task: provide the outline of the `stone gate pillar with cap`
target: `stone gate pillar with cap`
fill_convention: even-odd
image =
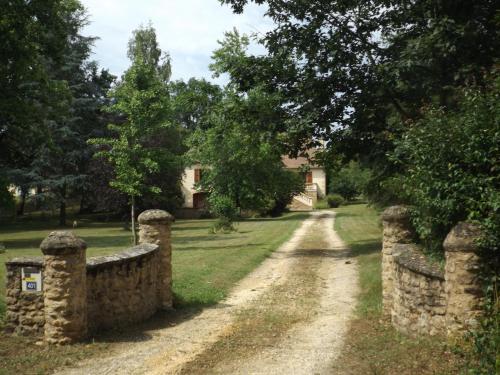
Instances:
[[[84,241],[77,237],[72,232],[64,231],[56,231],[51,233],[43,241],[40,246],[44,256],[44,297],[45,315],[44,338],[47,343],[59,345],[72,343],[85,338],[87,331],[87,301],[86,278],[86,245]]]
[[[159,300],[159,308],[167,310],[172,308],[172,274],[171,255],[172,251],[171,246],[171,225],[174,219],[172,215],[165,211],[161,210],[148,210],[141,213],[138,218],[139,224],[139,243],[149,243],[159,245],[159,265],[158,280],[157,284]]]
[[[406,244],[411,243],[414,237],[414,233],[411,227],[410,222],[409,207],[399,205],[387,208],[382,214],[383,230],[382,266],[382,283],[383,305],[383,312],[385,316],[390,316],[393,303],[394,285],[394,277],[395,269],[393,257],[394,244]]]
[[[453,336],[470,328],[474,328],[477,324],[477,318],[481,315],[482,307],[483,295],[481,283],[479,277],[480,259],[476,242],[480,237],[481,233],[479,226],[470,223],[460,222],[452,229],[446,238],[443,245],[445,252],[446,263],[445,264],[445,289],[447,308],[445,317],[448,336]]]

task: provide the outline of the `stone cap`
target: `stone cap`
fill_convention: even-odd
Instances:
[[[394,260],[396,263],[416,273],[429,277],[444,281],[444,273],[437,264],[433,264],[429,262],[418,245],[414,244],[395,244],[393,248]]]
[[[473,252],[478,250],[478,246],[476,242],[481,236],[481,231],[479,225],[471,223],[465,222],[459,222],[450,232],[447,236],[443,244],[445,251],[456,252],[456,251],[463,252]]]
[[[17,257],[9,260],[5,262],[6,266],[26,266],[43,267],[43,258],[41,257]]]
[[[141,224],[145,224],[166,223],[170,223],[174,221],[174,217],[166,211],[157,209],[150,209],[152,210],[147,210],[141,213],[138,217],[138,222]]]
[[[87,247],[86,243],[81,239],[73,234],[73,232],[69,231],[53,231],[43,240],[40,246],[42,252],[46,255],[59,255],[70,254],[75,253],[81,250],[85,250]]]
[[[382,219],[383,221],[394,222],[406,222],[409,220],[410,216],[410,209],[408,206],[400,205],[394,205],[396,206],[391,206],[384,210],[382,214]]]
[[[159,246],[155,244],[141,244],[128,249],[123,251],[112,255],[104,256],[92,257],[87,259],[86,267],[88,271],[104,268],[114,265],[135,261],[146,256],[152,255],[159,250]]]

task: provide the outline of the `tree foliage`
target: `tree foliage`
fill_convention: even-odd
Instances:
[[[190,148],[190,159],[205,166],[200,184],[202,188],[210,192],[211,196],[228,198],[236,208],[263,211],[273,209],[279,201],[286,201],[292,192],[300,191],[303,187],[303,181],[300,187],[284,168],[281,160],[282,150],[274,134],[263,129],[263,124],[275,117],[274,106],[276,99],[257,89],[249,91],[247,96],[243,96],[228,88],[223,99],[211,112],[206,126],[198,128],[192,135],[189,142]]]
[[[172,100],[173,121],[178,124],[188,133],[205,124],[205,119],[213,108],[222,98],[222,89],[217,85],[209,82],[204,79],[191,78],[186,82],[180,80],[169,83],[169,88]]]
[[[407,172],[400,177],[402,198],[414,205],[413,222],[422,240],[429,243],[429,247],[438,247],[453,225],[462,220],[480,221],[492,238],[488,241],[492,250],[498,251],[500,240],[500,104],[500,80],[497,78],[492,87],[486,90],[476,89],[464,89],[458,110],[448,111],[440,107],[428,107],[423,118],[410,126],[402,139],[396,142],[397,146],[394,158]]]
[[[240,57],[228,62],[226,69],[242,91],[256,84],[264,84],[268,90],[278,92],[286,99],[284,107],[291,116],[296,119],[295,126],[286,130],[290,145],[293,149],[320,138],[328,140],[331,147],[350,158],[364,156],[363,161],[376,169],[374,184],[397,172],[397,167],[389,162],[386,156],[394,147],[394,139],[398,139],[405,129],[407,120],[420,118],[422,105],[433,103],[451,108],[456,105],[456,88],[469,82],[484,85],[484,71],[489,70],[498,57],[500,40],[497,22],[498,3],[490,0],[472,1],[440,1],[422,0],[410,2],[373,0],[367,1],[333,1],[319,0],[303,1],[253,0],[254,4],[267,4],[266,14],[275,22],[275,28],[259,38],[269,52],[269,56]],[[242,12],[248,0],[221,0],[222,3],[230,4],[236,12]]]
[[[361,167],[357,161],[351,161],[346,165],[337,170],[331,171],[331,177],[329,181],[329,193],[340,194],[345,200],[353,200],[366,192],[370,177],[370,171]]]
[[[108,109],[124,119],[119,123],[109,125],[109,129],[115,134],[111,137],[91,139],[91,143],[102,147],[96,156],[104,157],[113,165],[115,174],[110,184],[117,189],[130,197],[132,229],[135,243],[135,214],[136,198],[142,196],[147,193],[158,194],[162,191],[159,185],[149,184],[155,173],[159,173],[163,169],[167,169],[176,188],[180,177],[180,168],[178,158],[175,151],[166,147],[159,141],[167,133],[173,130],[170,121],[170,104],[167,81],[170,74],[170,63],[167,55],[163,55],[157,44],[155,32],[151,25],[136,30],[129,46],[129,56],[132,61],[132,65],[125,73],[121,81],[111,92],[112,104]]]

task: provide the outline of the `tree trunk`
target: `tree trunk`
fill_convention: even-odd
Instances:
[[[17,212],[17,216],[23,216],[25,207],[26,198],[28,190],[27,188],[21,187],[21,191],[20,202]]]
[[[36,188],[36,193],[35,208],[37,211],[41,209],[42,207],[42,200],[41,195],[43,192],[42,186],[38,185]]]
[[[135,198],[133,195],[131,198],[131,223],[133,238],[133,244],[136,245],[137,245],[137,240],[135,224]]]
[[[66,186],[64,185],[61,190],[61,196],[59,212],[59,226],[66,226]]]

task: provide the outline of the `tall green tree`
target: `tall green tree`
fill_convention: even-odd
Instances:
[[[400,138],[407,125],[407,121],[421,118],[421,105],[431,103],[450,108],[457,105],[456,90],[471,81],[484,86],[484,75],[499,57],[500,45],[499,29],[496,20],[499,11],[498,2],[490,0],[468,1],[435,1],[429,0],[407,1],[342,1],[220,0],[232,6],[235,12],[243,12],[246,3],[267,4],[266,14],[275,22],[275,28],[259,38],[269,52],[268,56],[240,56],[228,61],[224,70],[230,74],[232,80],[243,92],[254,85],[265,85],[267,90],[280,92],[287,100],[286,110],[301,122],[287,132],[292,146],[297,147],[312,140],[322,138],[328,141],[330,147],[350,158],[360,157],[377,171],[375,177],[382,179],[396,172],[399,168],[387,159],[387,154],[394,149],[394,140]]]
[[[180,80],[171,82],[169,86],[172,102],[173,120],[181,126],[188,133],[203,125],[205,117],[209,114],[212,109],[222,98],[222,89],[217,85],[209,82],[204,79],[191,78],[186,82]]]
[[[20,187],[23,197],[25,197],[29,187],[37,177],[32,163],[39,158],[41,147],[51,144],[52,140],[51,130],[54,121],[66,116],[71,92],[64,78],[56,72],[68,64],[68,51],[73,43],[73,39],[83,16],[83,9],[79,1],[69,0],[50,1],[40,2],[10,1],[2,5],[2,12],[0,16],[0,43],[2,47],[0,54],[0,84],[2,88],[0,95],[0,172],[7,181]]]
[[[135,227],[135,220],[137,199],[147,193],[159,194],[161,190],[159,186],[147,184],[147,179],[160,170],[162,164],[169,163],[176,164],[175,155],[154,141],[163,130],[171,128],[170,115],[170,103],[167,83],[170,76],[170,61],[167,55],[162,53],[158,45],[154,28],[150,25],[135,31],[129,44],[128,55],[132,62],[131,66],[125,73],[122,79],[110,93],[113,104],[108,109],[122,116],[123,122],[109,125],[110,130],[114,133],[112,137],[108,137],[92,139],[90,143],[102,147],[96,155],[104,157],[113,165],[115,174],[111,186],[126,194],[130,198],[132,228],[134,243],[137,242]],[[179,180],[180,173],[173,178]]]
[[[22,165],[10,167],[8,175],[13,182],[21,188],[21,203],[18,214],[22,214],[27,189],[37,186],[41,192],[36,198],[52,199],[59,209],[59,224],[65,226],[67,199],[82,191],[87,183],[86,167],[91,154],[91,147],[85,142],[95,131],[104,126],[99,114],[102,101],[114,78],[106,71],[99,72],[96,63],[88,60],[94,38],[81,36],[81,30],[87,23],[85,10],[79,2],[73,0],[64,13],[66,38],[66,43],[63,48],[63,56],[59,59],[50,62],[45,70],[51,82],[51,95],[46,104],[46,116],[43,122],[47,136],[33,148],[29,159]]]
[[[205,166],[200,184],[202,188],[210,193],[209,201],[217,210],[220,202],[230,202],[231,206],[241,209],[251,209],[264,212],[272,210],[279,201],[286,199],[303,190],[303,182],[299,176],[290,176],[291,172],[285,171],[281,160],[282,148],[275,134],[266,129],[263,125],[272,127],[271,121],[280,121],[275,111],[276,98],[268,95],[256,88],[242,95],[227,87],[223,100],[212,110],[205,126],[196,129],[190,138],[190,159]]]
[[[52,77],[49,72],[52,66],[62,62],[68,41],[67,37],[72,26],[68,16],[79,8],[78,1],[68,0],[27,1],[15,0],[2,3],[0,18],[0,83],[2,89],[0,93],[0,166],[26,165],[33,158],[33,150],[47,136],[45,124],[49,109],[48,103],[59,87],[57,78]]]
[[[231,80],[225,88],[220,99],[210,110],[207,116],[201,117],[201,122],[189,138],[189,157],[192,162],[200,163],[206,167],[202,175],[200,186],[210,192],[209,203],[213,212],[228,221],[234,209],[250,209],[275,214],[279,214],[291,200],[292,196],[302,191],[305,185],[299,175],[285,170],[281,158],[285,149],[280,131],[285,125],[293,123],[283,109],[283,100],[279,93],[267,91],[258,85],[241,92],[237,83]],[[225,33],[224,41],[219,42],[220,48],[213,53],[213,62],[210,67],[216,76],[226,72],[232,61],[246,58],[249,41],[247,37],[235,31]]]

